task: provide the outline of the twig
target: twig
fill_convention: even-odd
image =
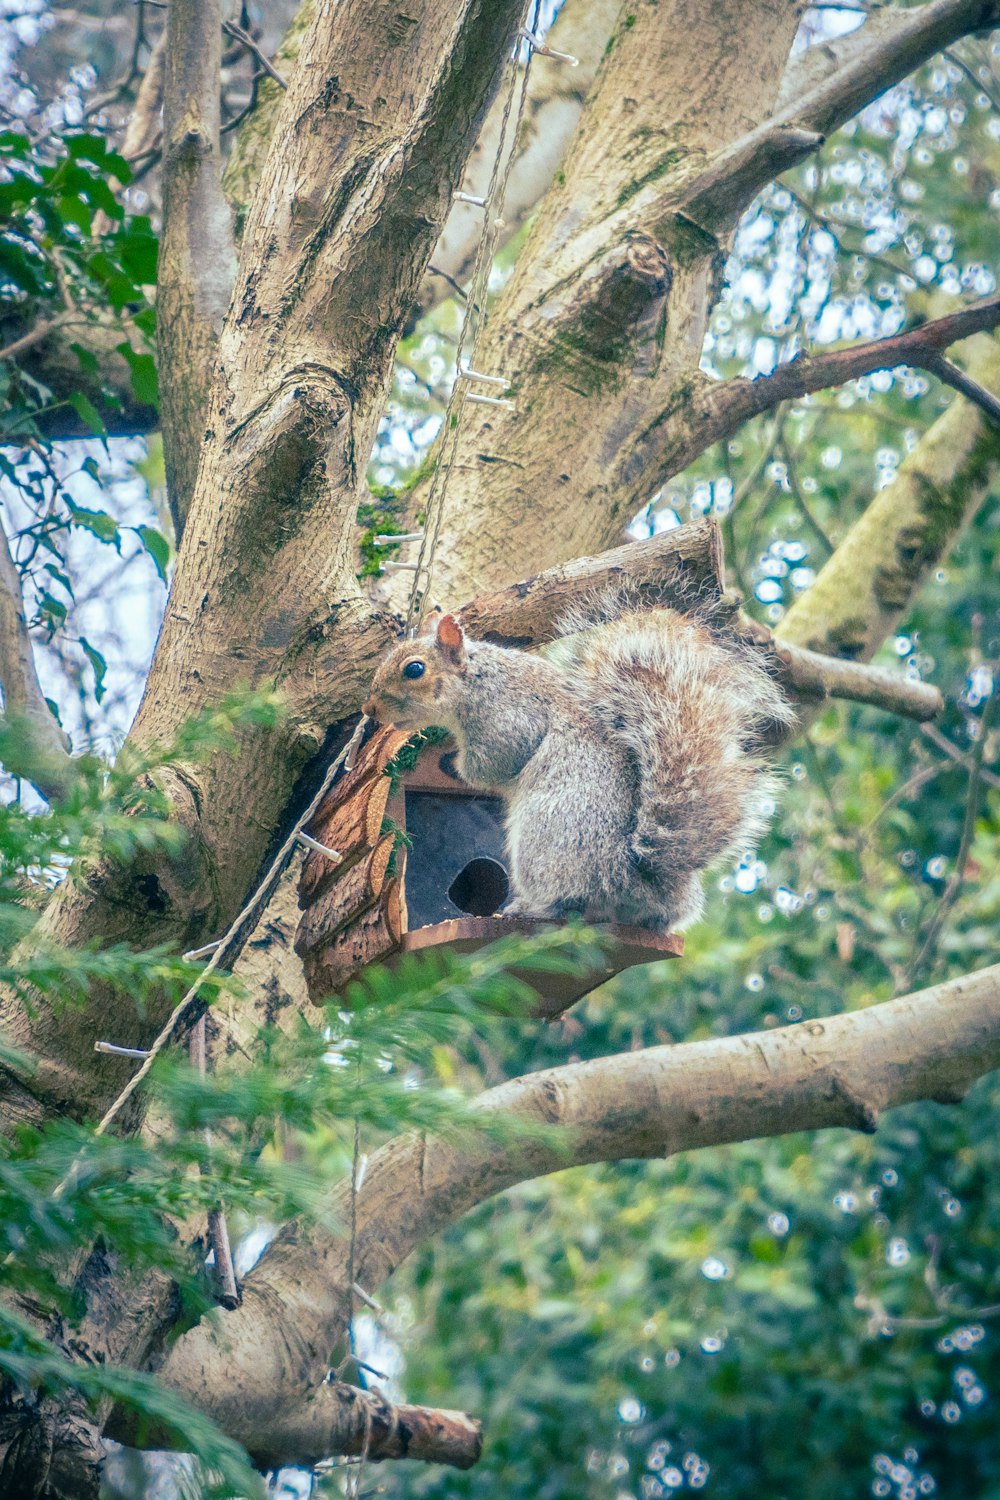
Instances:
[[[873,818],[863,827],[862,834],[867,835],[890,809],[941,773],[945,768],[941,762],[923,767],[902,784],[887,798]]]
[[[428,265],[427,272],[428,275],[436,275],[446,282],[463,302],[467,300],[466,293],[459,282],[449,273],[433,265]]]
[[[33,346],[61,327],[67,320],[63,317],[57,317],[50,320],[43,320],[39,322],[29,331],[8,345],[0,349],[0,361],[15,358],[27,349]]]
[[[875,252],[869,251],[861,247],[849,247],[842,244],[842,228],[824,214],[816,209],[800,194],[785,181],[780,185],[798,205],[810,221],[825,232],[830,234],[839,252],[849,255],[859,255],[899,277],[914,282],[915,278],[912,272]]]
[[[978,723],[978,735],[974,746],[969,769],[969,780],[963,824],[955,866],[929,925],[923,943],[907,972],[905,984],[909,987],[916,975],[920,973],[933,950],[949,913],[959,898],[965,879],[965,869],[974,833],[979,804],[982,763],[986,743],[992,723],[998,695],[994,668],[994,682]]]
[[[973,69],[950,49],[944,49],[943,54],[952,64],[960,69],[974,85],[989,101],[994,111],[1000,112],[1000,103],[989,87],[978,78]]]
[[[138,59],[142,46],[146,43],[144,10],[147,3],[152,3],[152,0],[137,0],[137,15],[135,35],[127,73],[109,92],[91,101],[84,113],[84,118],[88,119],[110,105],[124,97],[138,73]]]
[[[924,355],[921,366],[978,406],[996,426],[1000,426],[1000,400],[938,351]]]
[[[830,555],[835,551],[835,547],[806,501],[798,480],[791,450],[788,444],[782,426],[779,442],[788,475],[790,488],[798,506],[812,529]]]
[[[223,1208],[219,1205],[209,1210],[207,1218],[207,1236],[213,1255],[219,1303],[229,1310],[235,1310],[243,1301],[235,1273],[225,1216]],[[192,1064],[204,1081],[207,1070],[207,1051],[206,1018],[203,1014],[192,1029],[189,1040],[189,1053]],[[212,1132],[206,1126],[204,1136],[207,1151],[212,1151]]]
[[[251,35],[235,22],[226,20],[222,24],[222,30],[244,46],[256,59],[266,74],[270,77],[284,90],[288,87],[287,82],[274,66],[261,49]]]
[[[944,753],[967,770],[971,769],[970,758],[935,726],[931,724],[921,724],[920,733]],[[1000,789],[1000,776],[984,767],[980,767],[979,777],[984,783],[996,789]]]
[[[1000,1303],[975,1308],[959,1307],[944,1301],[939,1304],[942,1310],[933,1316],[922,1317],[889,1314],[879,1300],[859,1294],[855,1299],[855,1306],[870,1313],[873,1322],[892,1331],[905,1329],[916,1330],[933,1330],[958,1320],[966,1323],[987,1321],[1000,1315]]]
[[[251,82],[251,89],[250,96],[245,106],[235,115],[220,126],[220,137],[235,130],[257,107],[257,91],[259,83],[266,75],[263,70],[258,70],[253,75]]]

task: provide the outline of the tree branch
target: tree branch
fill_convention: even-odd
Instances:
[[[867,661],[898,626],[930,569],[939,565],[965,524],[994,485],[1000,453],[1000,433],[978,408],[961,397],[952,402],[901,463],[894,479],[881,489],[822,568],[813,586],[798,598],[781,624],[782,643],[841,654],[855,661]],[[995,337],[979,336],[967,348],[970,377],[989,388],[1000,388],[1000,347]]]
[[[810,355],[800,354],[768,375],[716,383],[699,374],[688,391],[683,416],[673,407],[637,432],[618,460],[616,477],[636,503],[653,488],[681,470],[712,443],[726,438],[746,422],[787,400],[801,397],[876,371],[908,364],[939,375],[940,350],[979,331],[995,329],[1000,323],[1000,295],[995,295],[894,336]]]
[[[789,122],[828,135],[934,55],[969,33],[991,28],[1000,22],[1000,7],[995,0],[932,0],[925,5],[903,10],[887,7],[870,13],[863,27],[831,45],[814,46],[791,63],[782,87],[775,123]]]
[[[5,531],[0,526],[0,684],[3,690],[4,711],[0,726],[11,729],[19,723],[28,742],[18,748],[12,741],[6,748],[5,767],[10,773],[27,777],[48,800],[65,789],[72,767],[68,741],[49,708],[38,678],[27,624],[20,578],[9,548]]]
[[[1000,426],[1000,399],[940,353],[929,352],[923,358],[921,367],[980,407],[994,425]]]
[[[561,618],[571,606],[596,598],[603,589],[626,586],[637,603],[672,604],[683,611],[695,602],[708,606],[722,598],[723,572],[721,535],[716,522],[701,521],[549,570],[468,603],[457,612],[470,636],[503,645],[523,648],[544,645],[559,636]],[[773,635],[766,627],[744,616],[736,627],[752,641],[775,656],[777,670],[789,692],[810,702],[829,697],[858,701],[922,721],[935,717],[944,705],[939,689],[890,671],[808,650]]]
[[[221,329],[235,277],[235,259],[230,214],[221,188],[220,121],[220,78],[223,16],[221,0],[171,0],[167,15],[164,93],[163,229],[158,260],[157,319],[160,410],[169,503],[179,537],[184,527],[202,449],[210,384]]]
[[[805,700],[831,698],[858,702],[922,722],[935,718],[944,708],[944,699],[939,689],[932,684],[908,678],[901,673],[855,661],[813,651],[785,641],[781,635],[773,636],[756,622],[745,617],[741,623],[751,636],[774,649],[786,687],[797,697]],[[802,731],[797,727],[792,732],[793,738]]]
[[[808,355],[799,355],[770,374],[748,380],[736,379],[706,392],[706,404],[716,420],[722,420],[724,426],[711,434],[711,442],[724,437],[748,420],[788,399],[796,399],[876,371],[907,365],[939,372],[941,350],[980,331],[990,331],[1000,325],[1000,293],[891,337]],[[1000,403],[993,398],[994,407],[1000,411]]]
[[[1000,965],[866,1010],[729,1039],[660,1047],[553,1069],[509,1082],[481,1096],[477,1106],[484,1118],[521,1119],[558,1130],[503,1137],[471,1133],[461,1142],[398,1138],[371,1156],[359,1197],[355,1275],[373,1292],[417,1246],[492,1195],[528,1178],[592,1162],[650,1157],[796,1131],[836,1127],[872,1130],[881,1111],[922,1099],[957,1101],[976,1078],[1000,1066]],[[346,1241],[324,1230],[297,1225],[282,1231],[246,1280],[244,1308],[226,1316],[220,1327],[206,1321],[179,1338],[159,1375],[253,1451],[272,1451],[280,1435],[270,1430],[275,1401],[287,1401],[324,1374],[327,1351],[344,1336]],[[347,1187],[334,1194],[324,1222],[347,1220]],[[292,1358],[289,1329],[297,1333]]]
[[[694,598],[707,603],[722,596],[723,583],[721,534],[715,522],[705,521],[688,524],[643,541],[631,542],[594,557],[579,558],[470,601],[458,611],[465,629],[475,638],[509,646],[538,646],[554,640],[559,635],[559,619],[571,607],[599,594],[601,590],[624,585],[641,600],[648,595],[650,602],[670,602],[673,589],[677,591],[676,603],[681,609]]]
[[[309,1467],[333,1456],[356,1456],[364,1452],[371,1461],[407,1459],[468,1469],[477,1464],[482,1452],[482,1424],[460,1411],[390,1403],[377,1388],[362,1390],[335,1379],[324,1379],[287,1402],[276,1392],[272,1415],[250,1452],[255,1463],[260,1469],[274,1469],[286,1464]],[[106,1437],[132,1445],[138,1436],[138,1423],[147,1420],[118,1408],[104,1429]],[[170,1445],[170,1432],[154,1427],[142,1432],[142,1445],[151,1448]]]

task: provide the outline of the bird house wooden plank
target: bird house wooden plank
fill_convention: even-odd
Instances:
[[[303,950],[297,937],[295,946],[301,957],[310,995],[318,1004],[331,997],[364,968],[396,951],[404,933],[406,920],[400,880],[395,877],[387,882],[376,903],[353,913],[332,936],[324,934],[314,946]]]
[[[609,929],[608,951],[592,969],[572,974],[540,973],[515,968],[510,971],[535,991],[539,1001],[532,1009],[532,1015],[547,1019],[557,1016],[596,987],[629,968],[679,956],[683,953],[684,939],[678,934],[659,935],[644,929],[627,926],[614,926]],[[552,929],[552,921],[498,915],[487,917],[466,917],[406,931],[401,938],[400,952],[418,952],[433,948],[442,948],[460,953],[472,952],[502,937],[514,934],[527,936]]]

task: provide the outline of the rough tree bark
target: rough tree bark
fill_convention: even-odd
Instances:
[[[170,415],[178,474],[197,472],[178,568],[134,740],[167,739],[184,717],[240,680],[280,686],[289,712],[279,729],[248,733],[241,759],[175,772],[166,781],[190,843],[182,861],[151,861],[122,877],[102,868],[86,890],[61,892],[45,921],[62,941],[198,942],[235,911],[329,727],[354,711],[392,625],[356,586],[352,543],[354,514],[395,351],[473,145],[520,7],[505,0],[431,0],[414,16],[355,0],[313,10],[246,217],[234,296],[220,339],[204,434],[189,401]],[[697,363],[729,233],[756,190],[939,47],[997,20],[996,0],[938,0],[870,25],[822,58],[787,67],[798,9],[777,0],[715,6],[672,0],[642,7],[614,33],[559,179],[546,198],[489,330],[485,365],[512,377],[516,413],[466,423],[449,504],[439,585],[452,603],[616,541],[632,507],[716,436],[705,409],[737,386],[710,388]],[[557,1150],[528,1144],[505,1157],[427,1147],[434,1192],[414,1195],[414,1143],[393,1143],[365,1184],[362,1278],[372,1288],[416,1241],[485,1193],[557,1164],[688,1147],[745,1134],[836,1124],[871,1126],[873,1108],[954,1091],[997,1062],[996,970],[820,1027],[683,1050],[698,1066],[687,1097],[661,1050],[516,1082],[483,1103],[554,1116],[573,1129]],[[310,1455],[335,1418],[319,1369],[343,1323],[344,1244],[292,1225],[259,1265],[243,1309],[185,1335],[163,1367],[164,1377],[263,1457]],[[896,561],[909,527],[926,523],[917,565],[902,570],[863,641],[837,632],[839,600],[786,622],[787,641],[869,655],[997,468],[998,446],[981,411],[958,399],[900,472],[920,519],[899,498],[869,553]],[[0,1027],[41,1058],[34,1078],[5,1074],[0,1100],[3,1123],[103,1109],[129,1068],[92,1055],[97,1030],[141,1046],[163,1021],[162,1004],[137,1019],[126,997],[98,993],[83,1011],[58,1018],[0,1003]],[[163,1307],[153,1296],[126,1318],[121,1287],[92,1285],[97,1347],[108,1358],[151,1360]],[[627,1074],[638,1107],[616,1127],[603,1105]],[[919,478],[933,453],[947,524]],[[728,1112],[713,1112],[731,1067],[744,1084]],[[766,1048],[778,1083],[767,1085],[750,1042]],[[694,1124],[671,1111],[680,1096],[700,1113]]]
[[[157,362],[168,496],[177,535],[182,532],[195,484],[216,350],[234,282],[236,266],[230,214],[221,188],[219,74],[221,65],[223,8],[219,0],[172,0],[167,12],[164,99],[163,223],[157,274]]]
[[[319,13],[282,104],[282,116],[246,232],[233,306],[220,342],[218,372],[205,424],[185,405],[170,441],[189,450],[204,441],[196,487],[158,646],[132,737],[137,745],[169,741],[182,720],[239,682],[279,686],[289,712],[277,731],[248,735],[237,769],[227,758],[166,777],[178,821],[191,833],[186,856],[121,873],[103,867],[85,891],[63,889],[45,914],[45,930],[70,943],[92,935],[144,944],[165,938],[192,947],[233,914],[262,858],[300,773],[324,743],[328,727],[356,707],[376,656],[389,640],[389,625],[368,608],[353,576],[352,530],[360,483],[391,373],[393,352],[513,31],[519,7],[508,0],[429,5],[412,25],[387,7],[383,25],[372,26],[371,8],[359,2]],[[29,1016],[14,1001],[0,1011],[9,1035],[44,1060],[32,1081],[7,1079],[0,1095],[8,1108],[37,1119],[48,1107],[100,1113],[128,1073],[112,1060],[93,1068],[97,1023],[126,1045],[140,1043],[164,1018],[156,1006],[140,1021],[127,997],[106,995],[94,1007],[67,1017]]]

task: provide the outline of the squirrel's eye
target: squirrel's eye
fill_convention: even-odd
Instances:
[[[402,677],[408,679],[417,679],[424,675],[426,669],[424,661],[419,660],[410,660],[402,669]]]

